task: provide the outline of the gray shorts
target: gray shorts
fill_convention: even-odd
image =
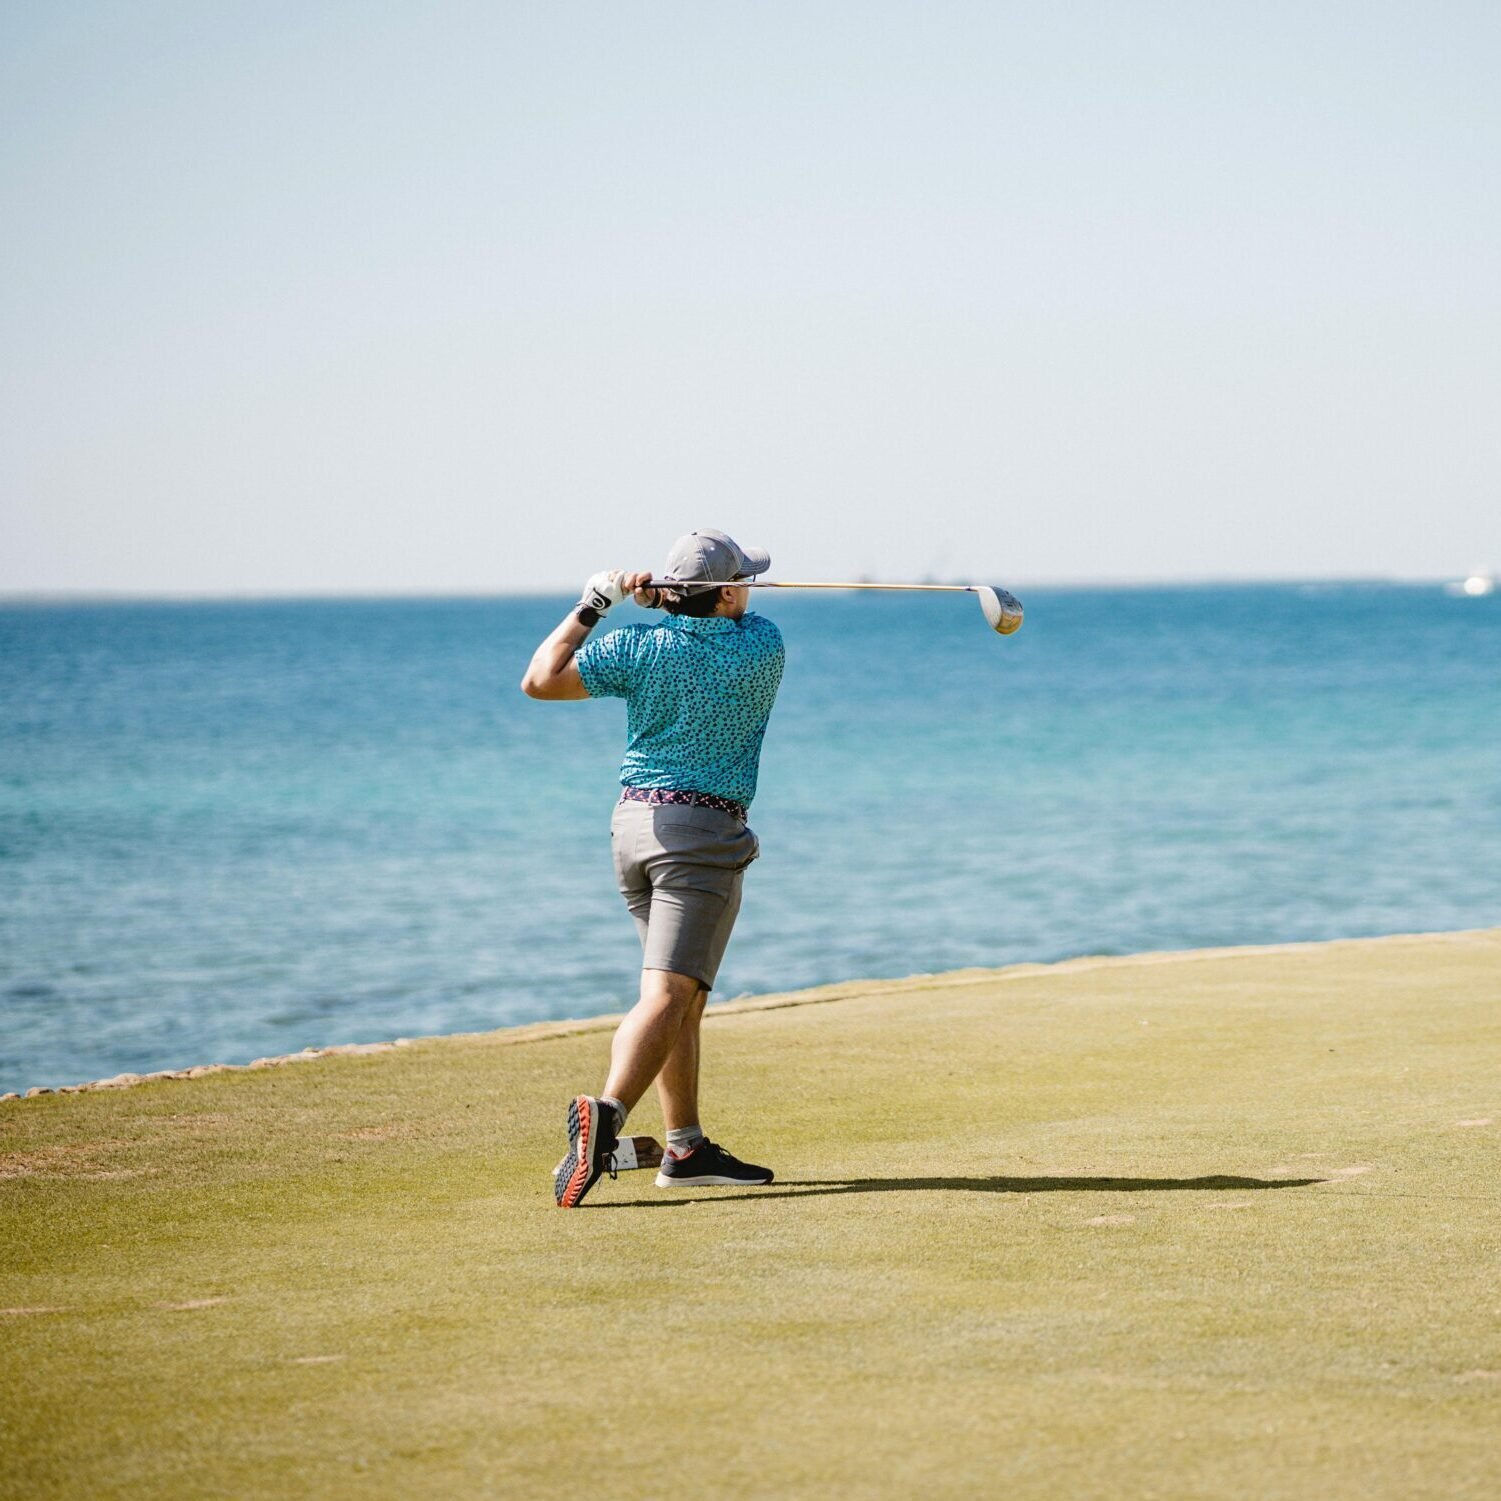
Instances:
[[[643,968],[666,970],[695,977],[706,990],[712,988],[740,906],[743,872],[760,853],[758,837],[735,816],[704,806],[621,801],[615,807],[611,822],[613,858],[618,884],[635,922],[643,948]]]

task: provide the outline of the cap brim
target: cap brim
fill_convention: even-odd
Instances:
[[[741,577],[755,577],[769,570],[770,564],[769,553],[763,549],[744,546],[738,547],[744,561],[741,572]]]

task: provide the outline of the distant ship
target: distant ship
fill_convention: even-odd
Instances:
[[[1453,596],[1464,597],[1483,597],[1495,593],[1497,585],[1495,576],[1487,572],[1476,572],[1461,580],[1452,582],[1445,585],[1446,592]]]

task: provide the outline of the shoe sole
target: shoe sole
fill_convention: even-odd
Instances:
[[[597,1126],[598,1104],[586,1096],[578,1096],[571,1102],[568,1114],[568,1127],[570,1139],[570,1152],[561,1165],[555,1180],[555,1199],[559,1208],[576,1208],[599,1176],[598,1170],[592,1169],[592,1139]]]
[[[655,1180],[655,1185],[660,1188],[692,1188],[708,1186],[739,1186],[743,1187],[766,1186],[774,1181],[774,1174],[755,1178],[738,1178],[720,1175],[708,1175],[688,1179],[659,1173]]]

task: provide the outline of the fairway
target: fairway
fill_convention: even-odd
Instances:
[[[644,1171],[601,1182],[577,1212],[555,1210],[549,1185],[569,1095],[598,1085],[610,1035],[603,1022],[426,1041],[379,1053],[0,1104],[0,1494],[33,1497],[633,1497],[1492,1498],[1501,1493],[1501,931],[1068,963],[849,985],[711,1010],[705,1025],[705,1126],[732,1151],[778,1170],[772,1188],[670,1197]],[[649,1101],[628,1129],[660,1130]]]

